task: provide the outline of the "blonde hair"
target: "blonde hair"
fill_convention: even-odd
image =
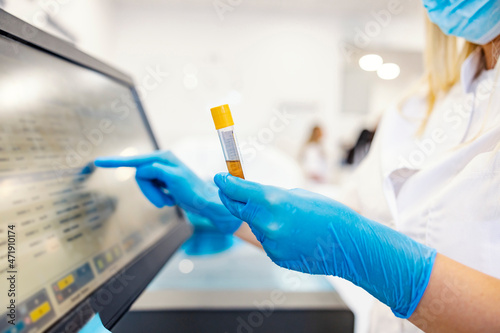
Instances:
[[[467,58],[479,45],[458,38],[454,36],[449,36],[443,33],[438,26],[434,24],[426,16],[426,47],[424,57],[425,72],[422,81],[425,83],[427,91],[427,110],[423,121],[417,134],[422,134],[427,124],[429,118],[434,108],[436,101],[440,95],[447,93],[460,79],[461,66]]]

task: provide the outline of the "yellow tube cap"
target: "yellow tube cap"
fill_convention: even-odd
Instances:
[[[216,129],[217,130],[230,126],[233,126],[234,124],[229,106],[227,104],[225,105],[220,106],[212,108],[211,107],[211,112]]]

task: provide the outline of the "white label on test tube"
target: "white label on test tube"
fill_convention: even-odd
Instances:
[[[233,131],[222,131],[221,135],[227,156],[225,156],[227,161],[239,161],[240,159],[238,152],[238,149],[236,145],[236,141],[235,140]]]

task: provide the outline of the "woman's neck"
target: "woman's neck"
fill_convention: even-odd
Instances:
[[[500,36],[499,36],[494,39],[494,40],[487,44],[482,46],[483,51],[485,56],[486,66],[487,69],[493,69],[496,65],[497,62],[500,55]]]

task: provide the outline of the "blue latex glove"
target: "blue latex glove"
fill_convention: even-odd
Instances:
[[[112,333],[104,327],[100,318],[100,314],[95,314],[92,318],[79,332],[80,333]]]
[[[105,168],[132,167],[136,168],[136,180],[143,194],[158,208],[177,205],[188,212],[200,215],[210,219],[219,230],[224,233],[232,233],[238,229],[242,222],[230,214],[222,204],[217,194],[217,187],[211,182],[207,182],[202,180],[170,151],[163,152],[159,151],[152,154],[128,157],[119,156],[98,158],[94,162],[96,166]]]
[[[246,181],[224,173],[215,176],[215,182],[220,190],[219,194],[223,203],[233,215],[247,222],[273,262],[282,267],[306,273],[338,276],[348,280],[361,287],[390,307],[397,317],[407,318],[413,313],[427,286],[436,255],[435,251],[390,228],[365,218],[349,208],[329,198],[300,189],[287,190]]]

